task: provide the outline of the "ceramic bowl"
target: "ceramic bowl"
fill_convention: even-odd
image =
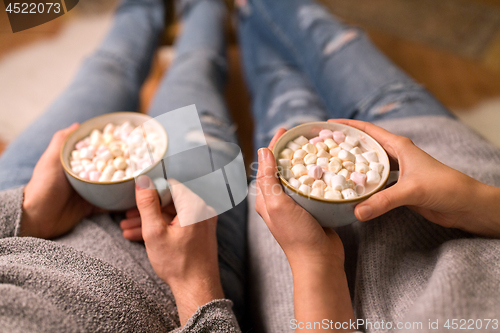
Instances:
[[[280,179],[285,192],[298,204],[311,214],[324,227],[338,227],[347,225],[357,221],[354,212],[355,206],[377,192],[384,188],[389,178],[390,170],[389,158],[382,146],[377,141],[367,134],[353,127],[341,124],[330,122],[311,122],[294,127],[283,134],[274,145],[273,152],[277,162],[279,154],[286,146],[289,141],[293,140],[302,135],[309,139],[318,136],[319,132],[324,129],[328,129],[334,131],[342,131],[347,135],[355,136],[359,138],[361,147],[374,150],[378,153],[379,161],[385,166],[381,176],[381,181],[375,188],[355,199],[347,199],[339,200],[311,197],[300,192],[294,187],[280,174]]]
[[[146,122],[161,136],[165,143],[165,150],[161,156],[165,156],[167,150],[168,142],[167,134],[162,125],[152,118],[150,116],[136,112],[115,112],[93,118],[83,123],[73,132],[67,138],[61,150],[60,159],[67,178],[72,187],[86,200],[97,207],[112,211],[121,211],[136,207],[135,194],[135,179],[132,177],[120,181],[106,182],[101,182],[88,180],[81,178],[73,172],[70,166],[70,155],[77,142],[90,135],[91,131],[95,129],[102,130],[108,122],[119,126],[128,120],[135,127],[140,126]],[[141,173],[150,176],[152,180],[159,175],[163,175],[162,162],[160,159]]]

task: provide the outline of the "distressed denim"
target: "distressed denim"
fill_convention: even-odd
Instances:
[[[0,158],[0,191],[27,184],[40,157],[47,147],[54,133],[76,122],[80,123],[103,114],[120,111],[137,111],[139,91],[149,71],[154,52],[158,45],[159,37],[164,28],[164,5],[162,0],[125,0],[117,10],[112,28],[101,45],[82,65],[72,83],[50,107],[13,142],[9,146]],[[189,124],[179,123],[175,133],[170,133],[172,137],[185,138],[176,142],[186,150],[198,145],[204,136],[209,145],[213,142],[215,148],[211,149],[213,157],[222,164],[230,162],[233,156],[217,148],[216,142],[223,141],[237,143],[235,128],[229,115],[222,94],[225,85],[226,69],[227,65],[223,27],[226,10],[223,4],[215,1],[199,1],[189,6],[184,13],[183,32],[176,45],[176,57],[159,87],[149,111],[152,118],[191,104],[196,104],[204,133],[191,133]],[[235,313],[241,319],[244,303],[246,204],[245,200],[234,208],[219,216],[217,231],[221,279],[226,297],[234,302]],[[198,174],[203,166],[189,163],[182,163],[170,171],[174,174],[187,176]]]
[[[311,0],[247,0],[245,5],[239,8],[239,38],[247,82],[253,98],[253,112],[256,124],[254,148],[267,146],[278,128],[289,128],[305,122],[326,120],[330,118],[351,118],[370,122],[393,118],[431,115],[452,116],[432,95],[393,64],[371,43],[364,32],[341,22],[320,5]]]

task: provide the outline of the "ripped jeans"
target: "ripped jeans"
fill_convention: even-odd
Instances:
[[[388,60],[369,40],[363,31],[340,22],[323,7],[311,0],[245,0],[239,10],[239,38],[247,82],[251,91],[253,104],[252,109],[256,126],[254,141],[254,148],[266,147],[279,127],[289,128],[305,122],[326,120],[330,118],[349,118],[371,122],[384,119],[430,115],[453,117],[446,108],[426,90]]]
[[[164,26],[164,0],[137,1],[133,0],[124,0],[117,10],[111,30],[97,50],[85,60],[71,84],[49,108],[45,113],[34,122],[14,141],[10,144],[0,159],[0,191],[27,184],[31,178],[35,166],[56,131],[106,113],[121,111],[137,111],[140,89],[149,71],[152,59]],[[195,103],[204,133],[194,133],[192,123],[178,123],[174,137],[185,139],[169,143],[184,151],[198,146],[204,135],[208,144],[218,141],[237,143],[235,128],[227,111],[223,95],[227,66],[223,28],[227,11],[224,4],[213,1],[201,1],[196,3],[184,14],[183,31],[177,40],[174,60],[159,86],[148,112],[150,116],[154,117]],[[244,299],[246,218],[246,200],[219,216],[217,230],[220,274],[225,295],[234,302],[234,310],[239,319],[243,315]],[[194,163],[181,163],[171,173],[184,175],[188,178],[205,167]],[[215,148],[211,150],[213,158],[225,165],[235,157]]]

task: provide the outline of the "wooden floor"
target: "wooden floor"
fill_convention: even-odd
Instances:
[[[452,109],[468,109],[485,100],[500,96],[500,35],[497,42],[493,42],[491,48],[481,61],[473,61],[454,54],[375,30],[368,30],[369,34],[377,46],[393,61],[436,95],[439,100]],[[228,104],[238,125],[238,131],[246,161],[252,161],[253,153],[251,138],[253,125],[249,112],[250,100],[243,81],[237,46],[233,45],[229,48],[230,72],[228,88],[226,96]],[[5,11],[0,16],[0,62],[3,56],[16,49],[38,40],[48,38],[58,33],[65,21],[61,20],[56,20],[24,32],[12,34],[6,20]],[[142,92],[142,108],[146,109],[159,81],[169,65],[157,61]],[[489,4],[500,7],[500,0],[465,0]],[[0,153],[5,144],[0,142]],[[67,16],[66,20],[71,19],[70,12]]]

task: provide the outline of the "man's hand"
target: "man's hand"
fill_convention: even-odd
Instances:
[[[176,204],[175,208],[172,204],[162,211],[157,193],[151,180],[146,176],[141,176],[137,179],[136,192],[137,205],[140,216],[133,217],[129,212],[129,219],[136,219],[136,228],[124,228],[124,236],[134,236],[138,239],[137,231],[141,231],[145,244],[149,260],[157,275],[170,286],[175,298],[182,326],[199,307],[213,300],[224,298],[219,274],[216,231],[217,218],[212,208],[208,206],[197,196],[182,184],[169,179],[169,183],[173,186],[173,199]],[[184,219],[183,223],[190,222],[196,222],[199,216],[204,221],[181,227],[180,219]],[[206,219],[202,216],[212,216]]]
[[[49,239],[63,235],[69,231],[84,217],[92,214],[97,209],[78,195],[66,178],[59,156],[63,144],[68,135],[77,128],[79,124],[74,124],[68,128],[56,132],[47,149],[41,157],[34,169],[32,178],[26,186],[24,192],[24,199],[20,235]]]

